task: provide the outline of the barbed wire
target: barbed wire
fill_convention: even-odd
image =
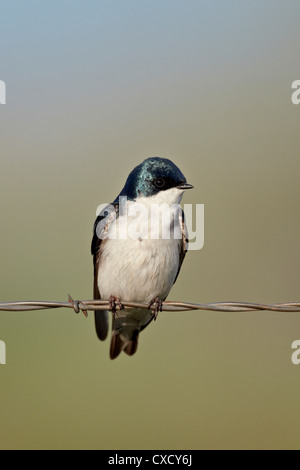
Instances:
[[[265,304],[245,302],[219,302],[200,304],[177,301],[163,301],[161,311],[172,312],[178,312],[198,310],[203,310],[219,312],[243,312],[266,311],[293,313],[300,312],[300,302],[295,302],[271,304]],[[67,308],[72,308],[76,313],[83,312],[87,317],[88,311],[105,310],[110,310],[111,306],[110,301],[98,300],[75,300],[69,295],[68,301],[64,302],[46,301],[20,301],[0,303],[0,311],[19,312],[54,309]],[[122,302],[122,307],[127,308],[141,308],[148,309],[150,304],[136,302]],[[117,310],[121,309],[120,305],[116,305]]]

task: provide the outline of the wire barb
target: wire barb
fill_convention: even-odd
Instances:
[[[245,302],[219,302],[203,304],[192,303],[177,301],[165,301],[161,303],[161,311],[174,312],[180,312],[198,310],[202,310],[220,312],[244,312],[265,311],[293,313],[300,312],[300,302],[294,302],[274,304],[264,304]],[[75,300],[68,294],[68,302],[38,301],[20,301],[0,303],[0,311],[13,311],[17,312],[41,310],[61,308],[72,308],[77,315],[81,311],[87,317],[88,311],[103,310],[110,310],[110,302],[102,300],[87,300],[83,301]],[[125,309],[138,308],[143,308],[148,309],[149,304],[136,302],[121,302]]]
[[[73,299],[69,293],[68,295],[68,299],[74,310],[76,314],[79,314],[81,310],[87,319],[88,316],[88,313],[84,306],[82,302],[77,300],[73,300]]]

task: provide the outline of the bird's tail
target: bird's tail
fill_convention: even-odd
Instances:
[[[140,322],[135,318],[129,314],[124,315],[122,310],[118,315],[113,321],[111,342],[110,349],[110,358],[114,359],[123,351],[131,357],[137,350],[138,344],[138,339],[141,327]]]

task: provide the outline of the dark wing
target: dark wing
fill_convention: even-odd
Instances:
[[[188,250],[188,233],[185,221],[185,216],[183,211],[180,207],[179,214],[179,223],[181,228],[182,236],[182,244],[180,245],[179,260],[179,264],[177,274],[175,278],[174,283],[175,283],[178,277],[183,261]]]
[[[101,256],[101,249],[102,243],[105,243],[105,236],[107,233],[110,224],[117,214],[118,206],[114,205],[114,211],[107,212],[103,211],[103,215],[99,215],[96,220],[94,224],[94,232],[91,247],[91,252],[93,256],[94,270],[94,285],[93,294],[95,300],[100,300],[101,297],[98,286],[98,275]],[[99,311],[95,311],[95,325],[97,334],[100,340],[105,340],[107,336],[109,324],[108,323],[108,311]],[[113,206],[108,206],[111,208]]]

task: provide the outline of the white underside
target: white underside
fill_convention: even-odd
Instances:
[[[159,227],[159,237],[157,237],[157,227],[154,228],[156,239],[152,239],[153,231],[148,217],[141,218],[141,214],[135,216],[127,217],[126,221],[128,230],[132,228],[136,230],[137,217],[139,217],[139,229],[146,237],[119,239],[106,239],[101,246],[101,257],[98,276],[98,285],[100,293],[102,299],[107,299],[112,295],[124,301],[151,302],[155,297],[166,298],[177,275],[182,244],[182,239],[162,239],[162,235],[168,232],[170,220],[174,219],[173,223],[179,227],[180,221],[178,214],[173,205],[179,203],[182,197],[183,191],[175,188],[166,191],[162,191],[158,195],[147,198],[140,198],[135,201],[127,201],[127,210],[132,211],[136,204],[143,204],[150,209],[152,204],[165,204],[163,213],[164,217]],[[126,218],[120,216],[111,223],[110,230],[119,229]]]

